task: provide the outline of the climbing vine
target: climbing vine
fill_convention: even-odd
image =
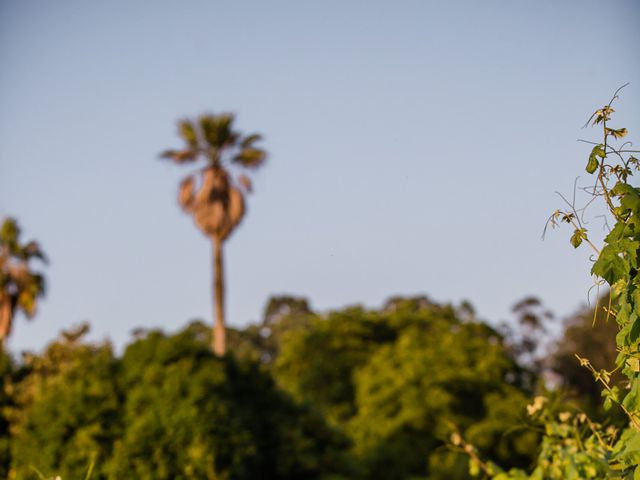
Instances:
[[[632,180],[640,168],[639,153],[627,139],[627,128],[613,127],[614,110],[613,105],[624,85],[615,92],[609,103],[595,111],[585,126],[599,129],[601,137],[599,142],[582,140],[591,147],[585,170],[594,181],[583,190],[590,196],[586,206],[578,208],[574,202],[566,201],[567,208],[556,210],[548,221],[552,227],[569,224],[573,230],[569,243],[575,248],[585,245],[594,251],[594,261],[591,270],[597,285],[609,286],[609,304],[595,307],[605,309],[608,319],[614,319],[619,328],[616,340],[618,354],[616,364],[609,370],[595,368],[588,359],[576,356],[576,361],[592,372],[595,381],[601,383],[605,410],[616,405],[624,411],[628,418],[627,426],[621,430],[593,422],[584,413],[577,411],[558,411],[552,408],[547,398],[539,395],[527,409],[529,418],[543,427],[545,433],[537,463],[531,474],[517,469],[504,472],[495,464],[480,459],[474,446],[467,443],[457,431],[451,435],[451,445],[469,456],[471,474],[499,480],[540,479],[640,479],[640,275],[640,188],[634,186]],[[603,202],[613,225],[599,248],[592,240],[584,220],[587,207],[598,201]],[[612,374],[619,370],[626,380],[618,386],[612,382]]]

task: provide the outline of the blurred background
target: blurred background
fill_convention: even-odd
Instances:
[[[571,228],[544,231],[549,216],[568,202],[579,208],[590,199],[579,188],[590,185],[584,170],[592,147],[577,139],[599,141],[599,130],[582,127],[624,83],[611,127],[628,127],[632,141],[640,124],[640,4],[631,0],[563,2],[287,1],[99,2],[0,1],[0,220],[11,217],[0,230],[0,475],[13,479],[44,478],[33,472],[79,479],[95,466],[94,479],[310,478],[327,479],[465,479],[474,473],[461,450],[462,434],[487,458],[504,468],[530,468],[539,450],[543,401],[552,419],[585,411],[608,426],[624,425],[619,410],[604,414],[598,387],[573,354],[588,355],[596,369],[614,365],[616,325],[600,307],[608,302],[605,290],[592,289],[590,250],[570,246]],[[234,128],[244,135],[260,132],[267,161],[234,185],[246,193],[247,213],[224,245],[228,356],[211,353],[212,244],[177,204],[191,205],[190,184],[180,182],[195,169],[187,152],[180,137],[177,122],[207,113],[214,124],[227,111],[235,115]],[[603,207],[593,204],[586,218],[590,239],[599,245],[607,230]],[[7,343],[7,308],[25,290]],[[47,279],[43,299],[39,276],[25,277],[28,262]],[[50,261],[38,266],[39,245]],[[261,151],[251,161],[262,163]]]
[[[236,327],[258,319],[270,294],[287,293],[308,296],[318,311],[353,304],[380,306],[391,294],[424,294],[441,301],[471,300],[481,317],[494,321],[506,319],[515,300],[530,293],[541,297],[555,313],[567,314],[586,301],[590,285],[586,248],[573,252],[563,231],[540,238],[547,218],[561,203],[554,190],[571,195],[574,180],[583,170],[588,148],[575,139],[591,139],[597,132],[581,128],[594,108],[607,102],[615,89],[628,81],[616,118],[621,125],[638,125],[640,65],[634,60],[640,43],[636,1],[562,3],[450,2],[195,2],[187,6],[173,2],[8,2],[0,5],[0,215],[18,217],[28,237],[38,238],[52,260],[48,273],[50,288],[36,323],[19,322],[10,343],[16,349],[41,347],[64,326],[90,319],[94,338],[109,337],[122,346],[135,326],[177,328],[192,318],[210,319],[211,246],[176,205],[177,184],[186,172],[157,158],[160,151],[179,144],[175,121],[205,112],[235,111],[239,130],[262,133],[269,160],[255,178],[247,216],[226,246],[228,319]],[[615,25],[603,31],[603,18]]]

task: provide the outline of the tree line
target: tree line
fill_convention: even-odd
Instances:
[[[574,375],[572,359],[565,359],[564,347],[576,329],[589,333],[593,346],[604,347],[603,331],[592,332],[590,311],[573,317],[564,339],[551,349],[553,362],[528,362],[523,355],[522,329],[508,332],[477,319],[468,305],[458,306],[434,303],[425,297],[394,297],[377,310],[355,306],[324,313],[314,312],[305,298],[282,296],[269,299],[261,322],[242,329],[228,328],[229,353],[220,357],[210,350],[212,331],[204,322],[194,321],[175,334],[139,329],[121,355],[116,355],[111,344],[85,341],[88,324],[69,329],[38,354],[30,353],[17,360],[5,353],[2,358],[0,473],[1,478],[37,479],[34,467],[45,475],[60,475],[66,479],[82,478],[91,463],[93,479],[254,479],[316,478],[321,479],[445,479],[469,477],[467,457],[446,446],[453,427],[501,468],[528,468],[535,459],[542,437],[525,415],[525,408],[543,385],[544,372],[554,371],[565,393],[556,399],[558,412],[570,404],[599,415],[598,394]]]

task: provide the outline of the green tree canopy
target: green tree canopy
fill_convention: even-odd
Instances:
[[[273,365],[273,373],[278,383],[295,398],[319,410],[352,439],[354,454],[364,468],[365,478],[395,479],[414,478],[464,478],[467,474],[466,459],[445,449],[445,440],[454,424],[474,439],[484,452],[505,466],[527,465],[535,454],[538,435],[523,428],[522,411],[528,400],[529,374],[517,364],[512,350],[497,331],[482,322],[458,318],[458,310],[450,306],[436,304],[421,298],[393,298],[380,312],[354,307],[316,317],[307,328],[295,330],[283,338],[280,354]]]
[[[104,478],[107,462],[111,458],[114,439],[118,438],[122,431],[122,394],[117,385],[118,366],[110,344],[92,344],[83,342],[82,338],[89,326],[85,326],[63,333],[60,339],[50,344],[42,355],[29,355],[16,376],[20,381],[16,384],[15,401],[17,407],[13,409],[12,468],[18,479],[39,479],[31,467],[35,467],[46,473],[56,473],[65,478],[82,478],[92,459],[95,459],[98,469],[96,478]]]
[[[237,362],[232,356],[218,357],[209,350],[210,328],[195,322],[174,336],[153,331],[129,345],[121,358],[115,357],[108,344],[98,345],[81,341],[86,329],[65,334],[42,354],[29,356],[21,372],[16,372],[18,405],[13,411],[12,468],[17,478],[38,478],[31,467],[36,467],[46,475],[60,475],[65,479],[83,478],[91,459],[95,459],[94,480],[132,478],[144,480],[241,479],[353,478],[355,467],[347,455],[349,443],[345,435],[327,424],[322,416],[294,403],[255,362]]]

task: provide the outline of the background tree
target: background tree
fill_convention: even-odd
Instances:
[[[142,480],[205,479],[337,479],[359,478],[348,453],[349,442],[344,433],[329,425],[319,413],[297,404],[285,393],[278,389],[269,375],[255,362],[237,362],[233,356],[217,357],[209,349],[211,329],[201,322],[194,322],[173,336],[157,331],[146,332],[128,346],[120,358],[115,356],[109,344],[86,342],[87,325],[65,332],[41,354],[27,354],[19,366],[0,364],[0,375],[10,367],[13,371],[11,388],[0,390],[0,404],[9,414],[11,436],[2,417],[0,419],[0,477],[30,480],[42,478],[33,471],[34,466],[47,477],[58,475],[66,479],[84,478],[88,468],[94,460],[93,480],[133,478]],[[1,395],[11,393],[8,403]]]
[[[467,463],[464,456],[443,448],[452,423],[476,443],[485,454],[504,466],[527,466],[535,454],[539,435],[524,427],[522,410],[530,397],[530,373],[518,365],[516,356],[499,332],[479,321],[458,318],[458,310],[449,305],[439,305],[423,297],[396,297],[389,300],[381,310],[368,310],[358,307],[351,307],[322,316],[316,315],[302,328],[291,330],[280,339],[281,344],[271,370],[278,384],[299,401],[321,412],[331,424],[342,430],[353,442],[352,453],[366,479],[389,479],[424,478],[435,479],[468,478]]]
[[[121,402],[124,396],[117,389],[118,365],[109,343],[94,344],[84,342],[83,338],[89,330],[88,323],[65,331],[39,355],[26,354],[23,363],[14,375],[16,380],[12,389],[13,405],[9,408],[12,434],[11,443],[12,462],[11,474],[6,478],[35,479],[41,478],[33,471],[34,467],[48,475],[59,475],[63,478],[84,478],[91,461],[95,460],[94,480],[106,478],[107,460],[111,457],[114,441],[122,436]]]
[[[376,312],[369,312],[360,307],[349,307],[340,311],[331,312],[325,317],[315,316],[307,328],[291,330],[282,338],[278,356],[274,361],[272,372],[278,383],[298,401],[311,404],[330,420],[336,424],[345,424],[355,413],[353,374],[356,369],[365,363],[371,355],[382,343],[395,341],[397,332]]]
[[[218,355],[223,355],[226,350],[226,340],[224,306],[223,244],[240,222],[245,214],[244,194],[251,191],[251,182],[246,175],[232,176],[230,167],[235,166],[252,170],[262,166],[266,158],[266,152],[254,145],[262,138],[259,134],[244,135],[233,129],[234,116],[230,113],[202,115],[196,120],[183,120],[179,122],[179,134],[186,144],[182,150],[167,150],[161,156],[170,159],[179,164],[192,163],[204,160],[205,166],[198,171],[187,176],[180,184],[178,202],[185,211],[192,215],[197,226],[212,241],[214,265],[214,303],[215,319],[212,350]]]
[[[549,357],[549,367],[557,376],[563,388],[569,396],[579,401],[581,406],[591,415],[599,419],[609,417],[609,422],[617,419],[611,414],[618,414],[620,420],[624,419],[621,409],[605,412],[602,408],[602,385],[595,381],[592,372],[580,365],[576,355],[583,357],[588,357],[592,365],[598,370],[603,369],[615,364],[618,353],[615,342],[618,326],[615,320],[608,315],[606,310],[609,305],[609,297],[608,293],[597,300],[597,303],[590,308],[584,308],[565,320],[564,331],[560,339],[554,344]],[[611,374],[613,384],[619,384],[623,383],[624,378],[618,370]]]
[[[3,346],[11,332],[13,321],[18,310],[23,312],[27,318],[31,318],[35,315],[38,299],[45,294],[45,282],[42,274],[31,270],[30,261],[35,257],[45,262],[45,257],[36,241],[30,241],[23,245],[20,244],[20,229],[15,219],[6,218],[0,228],[0,342]]]
[[[530,383],[536,378],[541,378],[548,373],[548,353],[551,343],[553,322],[555,318],[552,312],[546,308],[539,298],[530,295],[522,298],[513,305],[511,310],[514,317],[511,322],[500,322],[499,329],[505,340],[505,344],[509,347],[520,365],[526,368],[530,374]]]
[[[11,357],[4,351],[0,351],[0,478],[8,478],[11,459],[11,442],[9,417],[7,413],[13,406],[13,398],[12,391],[13,377],[15,370],[15,366]]]
[[[537,433],[524,428],[521,412],[528,400],[528,393],[519,380],[519,368],[498,333],[487,325],[480,323],[461,323],[454,318],[424,314],[422,320],[402,328],[396,341],[380,347],[353,375],[356,415],[349,421],[347,430],[354,441],[356,453],[363,465],[369,479],[400,480],[408,478],[450,479],[467,477],[467,464],[465,456],[453,454],[443,447],[452,425],[456,425],[487,456],[503,466],[528,466],[538,443]]]
[[[348,442],[344,436],[327,425],[321,416],[295,405],[287,395],[277,389],[270,377],[253,362],[238,363],[233,356],[216,357],[207,349],[208,330],[202,323],[193,323],[176,335],[168,336],[155,332],[129,346],[124,353],[121,363],[121,388],[126,394],[123,418],[126,429],[123,436],[117,443],[109,478],[166,479],[239,479],[354,478],[346,457]]]
[[[287,295],[271,296],[265,305],[262,322],[258,324],[250,325],[243,329],[228,329],[229,339],[229,344],[237,358],[242,360],[251,359],[269,367],[278,356],[284,338],[293,331],[307,329],[317,316],[313,313],[306,298]]]

